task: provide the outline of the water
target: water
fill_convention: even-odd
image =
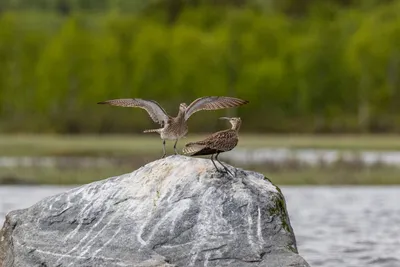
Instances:
[[[238,148],[224,155],[225,158],[236,164],[240,164],[244,165],[251,164],[260,164],[271,163],[280,164],[288,162],[288,161],[310,166],[327,165],[331,165],[338,162],[353,163],[358,163],[366,166],[377,165],[400,166],[400,151],[383,151],[363,150],[359,151],[349,150],[325,149],[300,149],[278,148],[267,148],[249,149],[244,149]]]
[[[261,165],[270,163],[275,164],[280,164],[287,163],[288,161],[310,166],[315,166],[323,164],[324,166],[334,164],[338,162],[353,163],[358,163],[366,166],[377,165],[400,166],[400,151],[369,151],[365,150],[361,151],[347,150],[323,149],[301,149],[279,148],[266,148],[250,149],[237,148],[225,154],[221,154],[221,159],[226,160],[234,164],[247,165]],[[114,166],[129,162],[132,158],[125,159],[121,158],[91,157],[79,157],[75,156],[67,157],[18,157],[0,156],[0,167],[71,167],[85,167]]]
[[[299,252],[309,263],[313,267],[361,267],[365,266],[372,267],[400,267],[400,186],[384,187],[326,187],[281,187],[282,191],[285,196],[292,226],[295,232]],[[71,187],[47,186],[0,186],[0,225],[4,220],[4,216],[11,210],[28,207],[43,198],[66,190]]]
[[[282,187],[282,191],[285,196],[290,219],[296,236],[299,252],[309,262],[311,266],[334,267],[342,266],[347,267],[377,266],[382,267],[400,267],[400,186],[384,187],[328,187]]]

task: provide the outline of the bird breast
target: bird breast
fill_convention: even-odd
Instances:
[[[188,131],[187,123],[179,121],[171,120],[165,126],[161,134],[161,138],[164,139],[168,139],[172,140],[179,139],[186,135]]]

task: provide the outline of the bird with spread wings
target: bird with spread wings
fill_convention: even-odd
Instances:
[[[115,106],[128,107],[135,107],[145,109],[152,120],[161,125],[162,128],[156,129],[145,130],[144,133],[154,132],[159,133],[161,138],[163,141],[163,154],[162,158],[166,156],[166,151],[165,146],[166,140],[175,140],[174,147],[175,154],[178,154],[176,147],[178,140],[185,136],[188,131],[187,121],[191,115],[199,111],[206,110],[213,110],[237,107],[249,103],[249,101],[237,98],[224,96],[208,96],[206,97],[202,97],[195,100],[188,106],[184,103],[180,103],[178,115],[174,117],[169,116],[165,110],[156,101],[137,98],[121,99],[116,99],[99,102],[97,104],[107,104]]]

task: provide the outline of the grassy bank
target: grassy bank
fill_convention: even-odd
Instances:
[[[391,167],[376,168],[353,170],[342,168],[306,168],[294,170],[292,169],[284,169],[277,171],[272,171],[258,167],[252,168],[244,168],[261,172],[270,180],[275,184],[280,185],[389,185],[400,184],[400,169]],[[0,184],[53,184],[58,185],[83,184],[131,172],[138,168],[127,166],[119,166],[117,167],[77,169],[47,168],[20,168],[16,169],[4,168],[0,168]]]
[[[77,156],[81,155],[100,156],[122,156],[153,155],[156,157],[162,154],[162,142],[157,134],[141,135],[79,135],[71,136],[49,135],[0,135],[0,156]],[[400,150],[400,135],[259,135],[241,134],[238,148],[280,147],[293,148],[313,148],[363,150]],[[187,138],[181,139],[177,145],[180,150],[186,143],[204,138],[207,134],[198,135],[190,134]],[[172,153],[173,142],[167,142],[168,153]]]
[[[66,156],[74,158],[78,162],[86,156],[93,158],[105,157],[114,160],[110,163],[93,166],[79,166],[74,163],[67,162],[62,164],[48,167],[0,167],[0,184],[14,184],[18,183],[31,184],[82,184],[130,172],[149,162],[159,158],[162,153],[162,146],[161,141],[157,135],[120,136],[68,136],[46,135],[1,135],[0,140],[0,156],[22,157],[26,156],[35,157],[57,157]],[[263,164],[248,166],[234,164],[236,167],[258,171],[266,175],[270,180],[279,185],[332,184],[360,184],[365,185],[400,184],[400,172],[399,168],[382,165],[368,166],[361,164],[350,165],[340,162],[332,166],[320,166],[310,167],[289,163],[278,166]],[[300,135],[250,135],[242,134],[238,148],[282,147],[293,148],[316,148],[354,150],[395,150],[400,149],[400,138],[394,135],[329,135],[322,136]],[[202,139],[205,135],[191,135],[180,141],[178,147],[182,148],[186,142]],[[172,154],[173,142],[167,143],[169,154]]]

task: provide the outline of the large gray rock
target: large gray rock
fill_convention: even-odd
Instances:
[[[172,156],[145,165],[132,173],[96,182],[73,189],[61,194],[46,198],[27,209],[10,212],[0,233],[0,265],[5,267],[18,266],[24,267],[35,266],[135,266],[139,267],[162,266],[237,266],[244,267],[263,266],[267,267],[302,266],[310,266],[298,255],[294,235],[285,206],[285,200],[279,189],[261,174],[234,168],[228,165],[237,174],[233,177],[216,173],[210,160],[180,156]]]

